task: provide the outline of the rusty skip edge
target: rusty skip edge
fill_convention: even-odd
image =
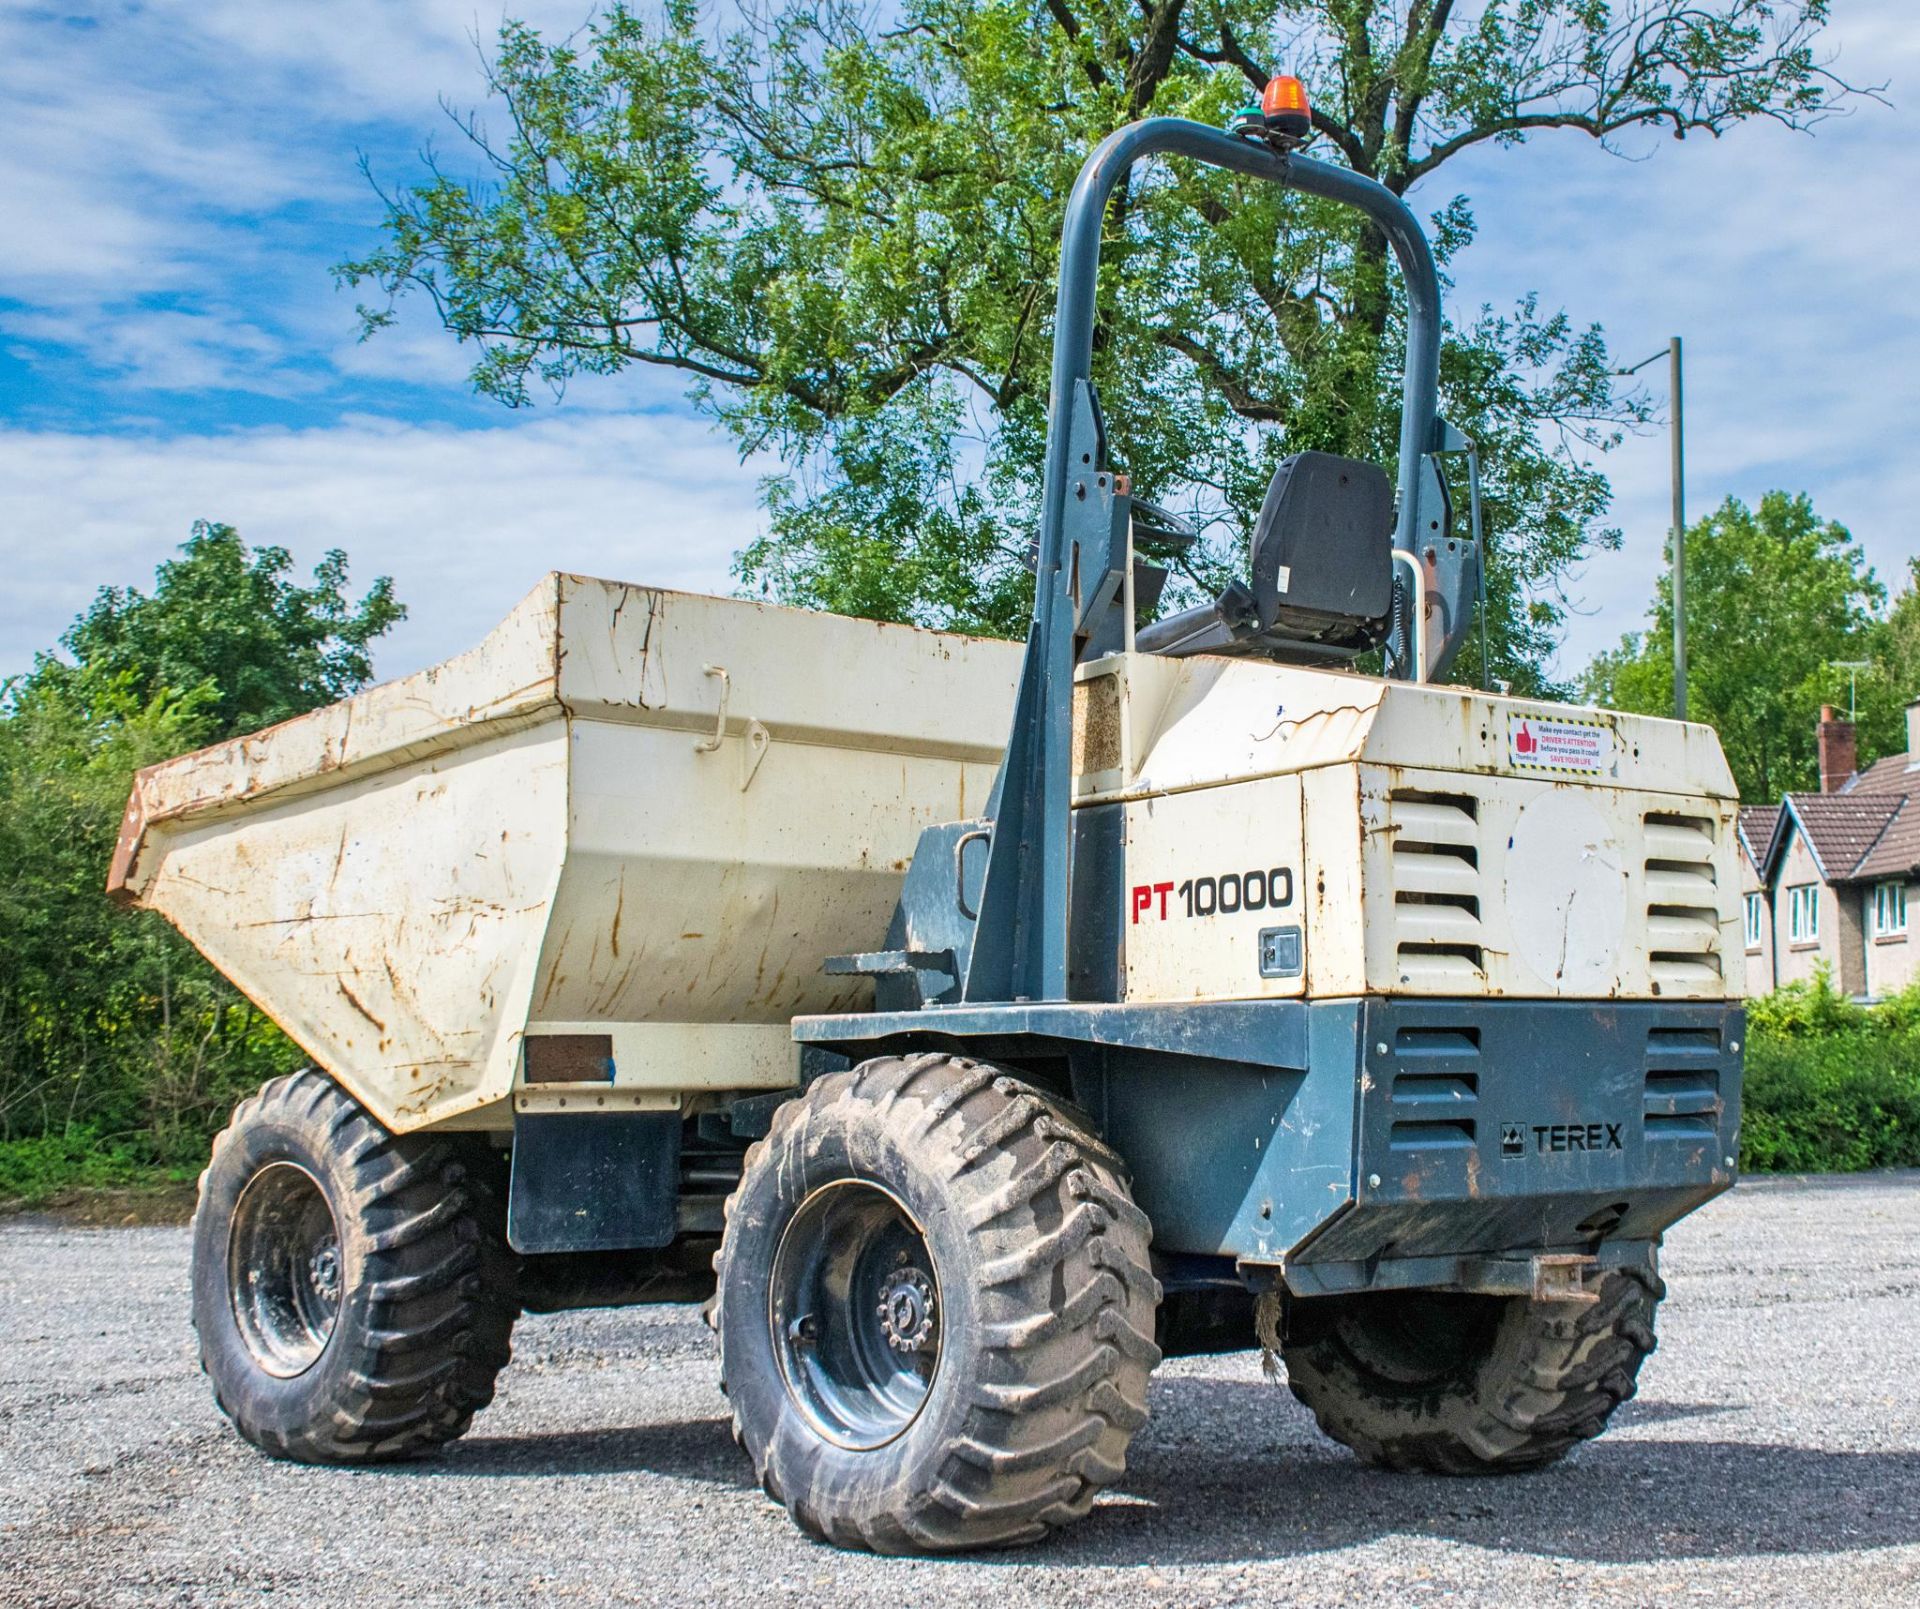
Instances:
[[[500,736],[550,717],[647,709],[647,724],[706,728],[714,718],[706,708],[651,708],[645,689],[655,626],[675,599],[693,599],[759,615],[774,613],[857,624],[840,617],[554,572],[547,574],[475,647],[407,677],[363,690],[352,698],[145,768],[135,778],[105,886],[110,899],[139,906],[157,868],[147,846],[158,825],[187,820],[199,822],[324,789],[361,775],[460,748],[481,728]],[[614,623],[636,601],[643,602],[648,623],[629,647],[640,657],[604,665],[622,690],[611,704],[592,673],[569,676],[569,638],[592,634],[604,609]],[[1017,648],[983,639],[857,622],[877,635],[911,630],[920,646],[944,661],[966,645],[1005,651],[1010,666]],[[782,742],[827,741],[846,746],[851,734],[781,719]],[[952,744],[955,758],[997,761],[998,745]]]
[[[124,812],[106,882],[106,895],[115,903],[128,908],[138,906],[138,894],[132,882],[137,854],[143,842],[147,823],[143,785],[150,768],[137,772]]]
[[[569,712],[548,684],[537,683],[513,695],[520,701],[476,709],[451,719],[434,734],[345,755],[330,747],[315,769],[276,779],[259,775],[245,749],[268,742],[274,733],[318,715],[330,715],[345,706],[332,706],[254,733],[144,768],[135,775],[106,881],[106,895],[117,904],[139,908],[151,869],[141,860],[150,828],[237,813],[270,798],[277,801],[298,796],[378,770],[389,769],[456,750],[482,725],[490,735],[502,736]],[[231,752],[245,779],[238,785],[156,801],[165,780],[198,765],[227,758]]]
[[[404,678],[367,688],[350,698],[143,768],[135,774],[104,890],[117,905],[139,907],[153,868],[142,861],[149,834],[158,825],[246,810],[266,798],[284,799],[460,747],[479,727],[499,736],[565,710],[558,695],[563,653],[559,618],[563,584],[573,578],[550,571],[476,647]],[[494,692],[495,672],[515,658],[522,661],[516,686]]]

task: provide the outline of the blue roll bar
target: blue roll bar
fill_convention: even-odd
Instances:
[[[1057,1001],[1067,999],[1070,866],[1071,729],[1077,619],[1069,557],[1067,503],[1075,438],[1071,423],[1081,384],[1090,384],[1100,251],[1106,208],[1116,183],[1135,163],[1154,155],[1182,156],[1356,207],[1381,227],[1401,267],[1409,306],[1399,453],[1395,548],[1412,550],[1422,460],[1437,447],[1437,391],[1441,317],[1438,279],[1428,242],[1414,214],[1398,196],[1364,176],[1184,119],[1154,118],[1133,123],[1109,135],[1085,161],[1069,199],[1063,230],[1034,611],[1008,747],[991,807],[992,837],[963,997],[967,1001]]]

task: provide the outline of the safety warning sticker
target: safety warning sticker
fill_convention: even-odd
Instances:
[[[1612,729],[1603,722],[1545,718],[1509,714],[1509,762],[1514,768],[1559,774],[1596,775],[1606,773],[1612,766],[1615,739]]]

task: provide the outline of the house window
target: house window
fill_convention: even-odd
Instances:
[[[1906,903],[1906,886],[1904,882],[1884,882],[1874,886],[1872,909],[1872,932],[1875,937],[1887,937],[1906,934],[1907,926]]]
[[[1745,896],[1744,906],[1745,920],[1745,944],[1748,949],[1759,949],[1763,942],[1763,896],[1758,893],[1750,893]]]
[[[1817,885],[1801,885],[1789,888],[1789,942],[1797,944],[1817,941],[1819,934],[1819,889]]]

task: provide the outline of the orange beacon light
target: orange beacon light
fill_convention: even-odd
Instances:
[[[1267,84],[1261,97],[1261,112],[1268,133],[1292,140],[1303,140],[1311,131],[1311,116],[1310,105],[1304,84],[1298,77],[1276,73]]]

